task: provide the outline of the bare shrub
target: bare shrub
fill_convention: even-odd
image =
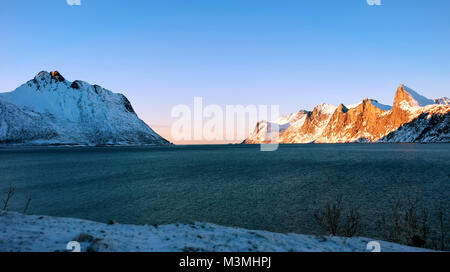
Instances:
[[[419,220],[418,211],[419,209],[417,200],[407,199],[407,205],[404,212],[403,218],[403,222],[404,238],[407,244],[413,246],[423,246],[425,242],[419,233]]]
[[[5,212],[8,208],[9,201],[11,200],[15,193],[15,187],[11,184],[6,194],[6,198],[3,201],[4,207],[3,205],[3,210],[5,210]]]
[[[393,242],[406,244],[410,246],[419,247],[424,247],[443,250],[447,250],[447,246],[444,214],[445,216],[445,209],[441,207],[438,213],[439,227],[432,230],[430,226],[433,214],[423,205],[417,199],[409,198],[403,201],[397,200],[392,206],[390,214],[384,215],[377,221],[377,227],[381,237]]]
[[[446,250],[447,248],[446,231],[445,232],[444,221],[444,209],[441,204],[441,206],[438,213],[439,223],[439,242],[440,250]]]
[[[360,219],[359,206],[357,207],[350,207],[349,210],[348,214],[343,227],[343,231],[345,236],[348,237],[352,237],[356,235],[359,230],[360,226]]]
[[[350,207],[347,213],[343,214],[344,212],[343,202],[343,198],[340,194],[332,201],[326,201],[322,209],[317,209],[314,213],[314,218],[317,224],[322,228],[330,235],[335,236],[341,234],[347,237],[353,237],[358,231],[360,226],[360,222],[359,207]]]
[[[29,208],[32,198],[31,196],[28,196],[23,212],[23,214],[26,214]]]
[[[314,217],[317,223],[331,235],[333,236],[337,235],[339,228],[341,212],[342,212],[342,196],[337,196],[334,202],[327,201],[325,204],[325,208],[321,210],[315,210]]]
[[[3,200],[3,211],[7,211],[8,209],[9,204],[11,200],[15,195],[16,194],[16,190],[15,186],[11,184],[9,187],[5,197]],[[27,200],[24,207],[23,214],[26,214],[29,209],[30,205],[32,199],[31,196],[28,196]]]
[[[381,237],[388,240],[396,243],[401,242],[402,232],[402,203],[399,199],[391,206],[390,213],[386,214],[382,214],[380,219],[376,223],[378,231]]]
[[[430,222],[430,213],[427,209],[423,208],[422,209],[422,214],[421,221],[420,232],[424,241],[428,241],[429,237],[430,229],[429,220]]]
[[[392,227],[389,232],[389,238],[393,241],[398,242],[401,240],[402,230],[402,216],[401,214],[402,204],[400,200],[399,200],[393,205],[392,210],[392,219],[390,223],[392,224]]]

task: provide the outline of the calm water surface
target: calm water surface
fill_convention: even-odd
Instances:
[[[243,146],[239,145],[219,146],[136,147],[100,148],[0,148],[0,191],[5,192],[11,183],[17,187],[17,194],[10,206],[11,210],[22,211],[28,195],[33,196],[30,213],[57,216],[74,217],[106,222],[113,219],[122,223],[145,224],[186,223],[196,221],[217,223],[223,225],[282,232],[319,233],[313,218],[313,211],[325,199],[342,194],[346,202],[361,206],[366,235],[374,232],[375,221],[391,204],[393,200],[410,195],[421,199],[430,210],[435,211],[441,205],[447,207],[450,203],[450,144],[377,144],[373,145],[350,144],[346,145],[285,145],[275,152],[259,152],[259,146]]]

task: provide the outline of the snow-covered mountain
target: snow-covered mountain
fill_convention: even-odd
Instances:
[[[392,107],[371,99],[365,99],[358,103],[346,106],[342,104],[337,107],[332,105],[324,104],[318,105],[312,112],[302,111],[304,115],[293,123],[283,124],[278,121],[273,121],[280,125],[278,143],[338,143],[361,142],[450,142],[450,107],[448,98],[428,99],[402,84],[398,87]],[[270,141],[269,135],[276,131],[271,131],[270,126],[265,126],[260,124],[269,124],[274,122],[259,122],[256,129],[244,142],[248,144],[266,143]]]
[[[98,86],[77,80],[72,82],[66,80],[57,70],[50,73],[42,71],[31,80],[9,93],[0,93],[0,144],[51,145],[130,145],[153,144],[168,144],[168,142],[156,133],[137,116],[130,102],[124,95],[115,93]]]

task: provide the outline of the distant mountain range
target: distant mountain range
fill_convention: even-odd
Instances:
[[[72,82],[68,81],[57,71],[49,72],[42,71],[31,80],[9,93],[0,93],[0,144],[26,145],[162,145],[170,143],[156,133],[136,115],[130,102],[124,95],[115,93],[98,86],[78,80]],[[270,122],[259,121],[253,133],[243,142],[247,144],[269,143],[273,132],[279,132],[278,143],[340,143],[363,142],[450,142],[450,98],[428,99],[404,85],[399,85],[392,107],[378,103],[376,100],[366,99],[357,104],[335,106],[327,104],[318,105],[311,111],[303,110]],[[274,124],[278,124],[278,130],[274,131]]]
[[[72,82],[68,81],[57,71],[49,72],[42,71],[31,80],[9,93],[0,93],[0,144],[27,145],[140,145],[147,144],[154,145],[169,144],[166,140],[156,133],[136,115],[130,102],[124,95],[115,93],[98,86],[77,80]]]
[[[426,143],[439,142],[450,142],[450,99],[446,97],[432,100],[421,95],[402,84],[397,89],[392,107],[378,103],[376,100],[366,99],[357,104],[335,106],[327,104],[322,104],[309,111],[302,110],[296,113],[282,117],[272,122],[262,121],[258,122],[254,131],[243,143],[250,144],[268,143],[274,132],[279,132],[278,143],[337,143],[370,142]],[[274,130],[275,124],[278,125],[278,131]]]

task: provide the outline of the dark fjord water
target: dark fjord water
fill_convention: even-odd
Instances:
[[[30,213],[80,218],[106,222],[112,219],[122,223],[147,224],[184,223],[196,221],[280,232],[320,233],[313,219],[313,211],[326,199],[342,194],[346,203],[361,205],[365,234],[375,233],[375,222],[381,214],[388,210],[393,200],[408,196],[419,197],[429,209],[435,212],[440,205],[448,206],[450,202],[450,144],[419,145],[415,144],[378,144],[374,145],[350,144],[346,145],[285,145],[275,152],[259,152],[259,146],[243,146],[239,145],[219,146],[135,147],[99,148],[0,148],[0,190],[3,194],[12,183],[16,186],[17,194],[10,206],[11,210],[22,211],[28,195],[33,196]]]

